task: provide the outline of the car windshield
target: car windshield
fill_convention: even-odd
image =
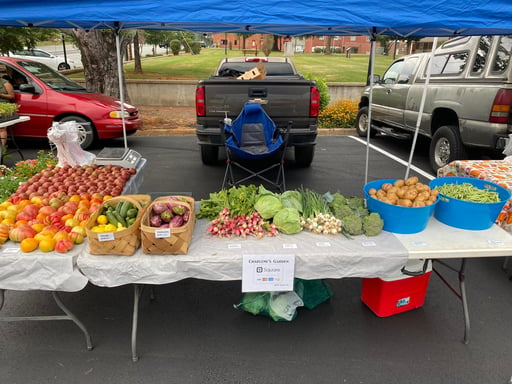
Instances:
[[[77,83],[71,80],[59,73],[50,68],[44,64],[36,62],[28,61],[18,61],[19,65],[32,74],[51,88],[58,91],[78,91],[83,92],[87,90]]]

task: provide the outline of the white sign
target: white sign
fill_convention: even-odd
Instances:
[[[292,291],[293,289],[295,262],[295,254],[274,255],[243,255],[242,282],[242,292],[260,292],[283,291]]]

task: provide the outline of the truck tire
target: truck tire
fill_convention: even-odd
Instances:
[[[361,108],[358,112],[356,119],[356,130],[359,136],[362,137],[367,137],[368,117],[368,106],[367,108],[366,106]],[[375,136],[377,132],[374,130],[370,130],[370,137],[374,137]]]
[[[201,157],[203,164],[208,165],[213,165],[217,164],[219,159],[218,156],[218,147],[214,145],[201,145],[200,147],[201,153]]]
[[[309,167],[311,164],[313,160],[314,156],[314,152],[315,146],[313,145],[304,145],[300,146],[294,146],[295,162],[299,167]]]
[[[70,121],[76,121],[79,125],[78,130],[82,132],[80,143],[81,148],[85,150],[89,148],[97,141],[97,137],[94,126],[93,126],[92,122],[81,116],[75,115],[70,115],[60,119],[58,122],[62,123]]]
[[[430,143],[429,156],[431,168],[435,173],[440,168],[455,160],[461,160],[466,158],[466,151],[460,139],[460,138],[457,126],[441,126],[434,134]]]

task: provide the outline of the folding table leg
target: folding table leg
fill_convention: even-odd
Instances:
[[[131,343],[132,351],[132,362],[138,362],[138,357],[136,348],[137,340],[138,313],[139,309],[139,302],[143,292],[144,287],[138,284],[134,284],[134,304],[133,308],[132,329]]]
[[[89,351],[93,349],[91,338],[86,328],[80,320],[64,305],[56,291],[52,291],[52,295],[57,305],[66,315],[64,316],[60,315],[40,316],[30,316],[8,317],[0,317],[0,321],[10,322],[13,321],[32,321],[55,320],[68,320],[72,321],[81,329],[84,334],[86,342],[86,346]],[[0,289],[0,310],[2,309],[4,302],[4,289]]]
[[[463,309],[464,321],[465,325],[464,336],[464,344],[469,344],[470,327],[470,323],[469,314],[466,291],[465,286],[465,274],[464,274],[466,263],[466,259],[462,257],[460,267],[457,269],[446,263],[441,260],[432,260],[438,263],[453,271],[457,272],[458,276],[459,286],[459,291],[452,287],[452,286],[441,274],[436,268],[433,268],[434,271],[445,284],[461,301]]]

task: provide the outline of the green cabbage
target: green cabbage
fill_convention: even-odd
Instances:
[[[277,212],[283,208],[281,201],[279,197],[274,195],[266,195],[259,197],[254,206],[255,209],[261,216],[264,220],[272,219]]]
[[[273,223],[279,231],[288,235],[298,233],[302,230],[300,223],[300,214],[298,210],[294,208],[283,208],[276,213],[273,219]]]
[[[304,211],[303,210],[302,196],[300,192],[296,190],[290,190],[283,192],[281,195],[281,202],[284,208],[285,207],[294,208],[300,212]]]

